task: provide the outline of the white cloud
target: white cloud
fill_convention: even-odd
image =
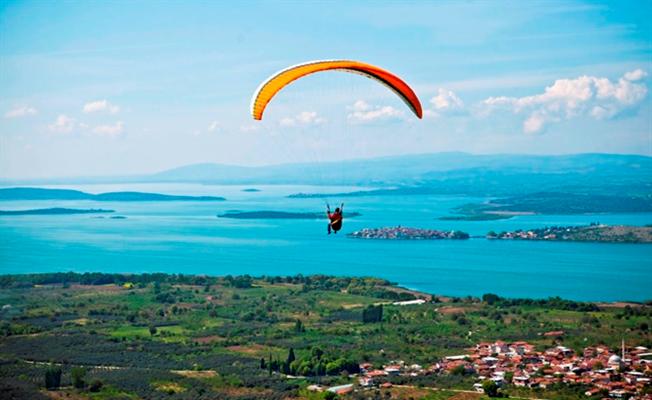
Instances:
[[[453,91],[442,88],[438,88],[438,95],[430,99],[430,103],[431,103],[435,111],[458,110],[464,107],[464,103]]]
[[[624,78],[629,81],[637,81],[642,79],[647,76],[647,73],[641,69],[636,69],[636,70],[625,73]]]
[[[63,114],[60,114],[53,123],[49,125],[49,129],[54,132],[61,133],[68,133],[72,131],[75,127],[76,123],[75,119],[69,117]]]
[[[208,126],[207,130],[210,132],[219,131],[221,126],[220,125],[218,121],[212,121],[210,125]]]
[[[240,131],[246,133],[255,132],[259,130],[261,128],[257,125],[249,124],[247,125],[241,125],[240,127]]]
[[[112,125],[104,125],[96,126],[92,131],[96,134],[102,136],[114,138],[119,136],[122,134],[124,125],[122,121],[118,121]]]
[[[534,133],[538,132],[542,129],[545,122],[545,117],[538,113],[534,113],[523,122],[523,131],[526,133]]]
[[[96,100],[98,101],[87,102],[83,107],[83,113],[107,112],[111,114],[115,114],[119,112],[120,108],[117,106],[112,104],[106,100]]]
[[[612,118],[627,109],[632,108],[639,104],[647,94],[647,86],[639,81],[647,75],[645,71],[638,69],[625,74],[617,82],[613,82],[606,78],[601,78],[590,76],[583,76],[573,79],[558,79],[550,86],[546,87],[543,93],[531,96],[519,97],[490,97],[483,101],[485,114],[498,110],[507,110],[517,114],[527,114],[522,130],[526,133],[536,133],[542,131],[547,124],[582,116],[587,116],[597,119]]]
[[[326,119],[320,116],[314,111],[303,111],[295,116],[291,117],[282,118],[279,123],[280,125],[285,127],[306,126],[315,126],[320,125],[326,122]]]
[[[358,100],[351,106],[347,108],[351,111],[347,116],[348,120],[357,123],[367,123],[379,121],[399,119],[404,117],[404,112],[390,106],[373,106],[362,100]]]
[[[4,114],[5,118],[17,118],[29,116],[34,115],[38,112],[35,108],[27,106],[22,106],[24,107],[19,107],[8,111]]]
[[[448,113],[454,113],[458,112],[464,108],[464,103],[453,91],[442,88],[438,88],[438,94],[430,99],[430,103],[431,107],[424,110],[424,114],[427,118],[432,117],[438,117],[443,114]]]

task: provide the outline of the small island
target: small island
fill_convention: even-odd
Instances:
[[[325,219],[326,216],[325,212],[294,212],[272,211],[260,211],[238,212],[233,211],[218,215],[218,218],[250,219]],[[345,218],[357,217],[362,214],[355,212],[348,212],[344,214]]]
[[[99,209],[80,209],[58,208],[47,208],[43,209],[14,210],[0,210],[0,216],[28,215],[58,215],[81,214],[90,214],[109,213],[113,213],[115,210]]]
[[[501,214],[485,213],[472,213],[474,214],[461,215],[457,215],[443,216],[438,218],[439,220],[448,221],[488,221],[497,220],[508,219],[512,218],[512,215]]]
[[[259,192],[262,190],[255,188],[246,188],[241,190],[243,191],[241,192]]]
[[[565,241],[599,242],[614,243],[652,243],[652,227],[648,226],[641,227],[637,226],[610,226],[597,223],[593,223],[587,226],[557,226],[526,230],[518,230],[511,232],[489,232],[486,237],[492,240],[532,240]]]
[[[414,228],[397,226],[398,227],[367,228],[348,234],[350,238],[372,239],[395,240],[428,240],[451,239],[468,239],[470,234],[460,231],[443,231],[427,229]]]

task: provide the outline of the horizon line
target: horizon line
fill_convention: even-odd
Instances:
[[[347,158],[335,160],[292,162],[250,165],[234,164],[227,164],[209,161],[205,161],[175,166],[152,172],[144,172],[127,175],[114,175],[110,174],[102,175],[88,175],[66,176],[42,177],[24,177],[12,178],[0,176],[0,184],[26,182],[53,182],[59,180],[110,179],[127,179],[144,178],[187,167],[206,165],[234,168],[251,169],[256,169],[270,167],[295,166],[318,165],[332,164],[362,161],[387,160],[408,157],[430,156],[441,155],[462,155],[478,157],[487,156],[505,156],[538,158],[549,157],[580,156],[587,156],[591,155],[606,156],[639,157],[652,158],[652,154],[632,153],[583,152],[573,153],[542,154],[522,153],[476,153],[461,151],[444,151],[440,152],[420,153],[409,153],[397,155],[382,155],[369,157]]]

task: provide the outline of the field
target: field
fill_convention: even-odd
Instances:
[[[652,346],[652,335],[649,330],[652,307],[645,304],[591,304],[554,299],[542,300],[509,300],[488,294],[481,299],[433,296],[397,289],[385,280],[369,278],[302,277],[214,277],[148,274],[144,275],[66,274],[0,276],[0,398],[138,399],[198,399],[221,398],[246,399],[321,399],[327,395],[306,390],[310,384],[335,385],[355,382],[360,363],[369,363],[378,368],[397,360],[427,366],[445,356],[460,354],[480,341],[528,341],[541,350],[559,344],[581,351],[585,346],[601,344],[618,349],[622,338],[631,346]],[[483,396],[471,392],[475,377],[433,374],[412,377],[406,376],[390,377],[393,387],[359,390],[341,398],[388,398],[477,399]],[[553,391],[507,388],[503,392],[519,397],[572,399],[586,397],[575,388],[557,388]],[[45,372],[61,370],[60,384],[45,390]],[[427,299],[425,304],[400,306],[391,303],[416,298]],[[548,331],[564,331],[564,335],[544,336]]]

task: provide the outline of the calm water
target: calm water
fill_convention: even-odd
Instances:
[[[349,239],[342,234],[359,228],[398,225],[440,229],[459,229],[474,235],[483,235],[490,230],[496,231],[557,225],[587,224],[593,222],[640,225],[652,223],[652,214],[520,216],[509,220],[472,222],[438,221],[437,217],[447,215],[452,206],[485,199],[452,196],[364,197],[346,199],[346,210],[362,212],[362,217],[347,219],[340,235],[327,236],[325,221],[281,220],[240,220],[216,218],[216,214],[231,210],[264,210],[319,211],[325,206],[322,199],[286,199],[287,194],[299,192],[325,192],[324,188],[258,186],[262,192],[244,193],[241,187],[186,185],[110,185],[68,186],[93,193],[117,190],[135,190],[173,194],[220,195],[227,197],[226,202],[154,202],[138,203],[78,201],[0,201],[0,210],[54,207],[113,209],[128,219],[111,219],[88,215],[0,217],[0,274],[60,271],[157,272],[222,275],[231,274],[269,275],[316,274],[379,276],[411,288],[447,295],[479,295],[489,292],[511,297],[545,297],[558,295],[566,298],[582,300],[652,300],[652,245],[495,241],[476,239],[464,241],[376,241]],[[327,188],[333,192],[352,190],[351,188]]]

